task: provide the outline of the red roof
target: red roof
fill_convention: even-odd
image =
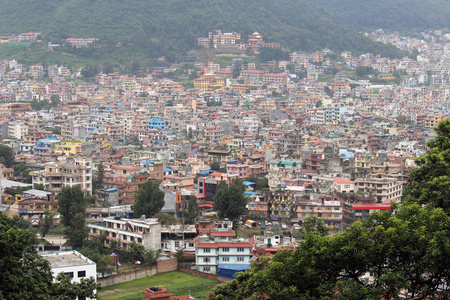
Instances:
[[[240,72],[245,73],[253,73],[262,74],[265,72],[258,70],[243,70]]]
[[[215,236],[230,236],[234,237],[236,235],[234,230],[230,230],[232,231],[215,231],[210,234],[210,235],[214,237]]]
[[[335,178],[333,179],[334,181],[335,182],[339,184],[353,184],[356,182],[348,180],[339,178]]]
[[[220,172],[214,172],[209,175],[214,176],[221,176],[224,174]]]
[[[370,203],[368,204],[352,204],[352,209],[357,210],[388,210],[392,207],[391,206],[390,204],[376,203]]]
[[[206,203],[198,204],[199,209],[200,208],[205,207],[213,207],[213,203],[209,202],[204,202]],[[203,195],[202,198],[204,197]],[[197,198],[199,198],[198,196]]]

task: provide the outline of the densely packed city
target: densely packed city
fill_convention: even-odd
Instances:
[[[450,82],[450,33],[446,30],[425,31],[410,37],[380,30],[365,34],[374,40],[393,45],[412,54],[399,59],[373,54],[355,54],[349,51],[339,53],[326,49],[310,53],[281,51],[282,56],[265,61],[256,60],[251,54],[263,52],[262,48],[279,49],[280,44],[263,42],[263,36],[256,32],[245,38],[236,33],[224,33],[217,30],[197,39],[197,49],[175,63],[168,63],[163,56],[157,61],[162,66],[149,69],[137,67],[133,75],[116,71],[86,76],[86,69],[52,64],[25,65],[13,59],[0,60],[0,134],[2,145],[13,149],[13,162],[3,159],[1,167],[2,213],[10,217],[18,216],[33,226],[40,227],[47,214],[52,214],[54,224],[69,224],[61,210],[64,191],[79,187],[88,200],[84,215],[89,238],[104,237],[101,245],[116,249],[138,244],[146,250],[159,251],[166,259],[181,251],[192,272],[214,274],[230,279],[237,273],[250,268],[251,262],[282,250],[293,251],[302,237],[300,233],[310,217],[319,218],[333,235],[377,212],[395,210],[402,199],[415,159],[426,152],[427,142],[436,137],[434,129],[442,119],[449,118]],[[148,182],[156,183],[164,201],[151,216],[137,209],[141,191]],[[231,196],[234,183],[243,191],[244,210],[236,214],[217,204],[225,189]],[[97,38],[89,42],[66,39],[72,46],[86,47]],[[167,291],[159,288],[143,292],[152,299],[152,294]],[[119,272],[119,261],[114,261],[114,269],[110,273]],[[79,258],[91,261],[77,252],[73,261]],[[372,280],[370,274],[359,274],[366,280]]]

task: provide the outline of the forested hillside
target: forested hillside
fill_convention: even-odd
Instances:
[[[150,0],[1,0],[0,21],[0,35],[15,34],[30,31],[41,31],[44,41],[62,42],[69,37],[95,37],[100,39],[102,43],[115,47],[116,42],[120,41],[124,47],[145,52],[145,56],[152,57],[169,53],[178,53],[194,48],[196,37],[206,36],[209,30],[218,29],[225,31],[238,31],[244,36],[258,30],[266,40],[279,42],[293,50],[314,50],[326,47],[336,50],[352,50],[358,52],[372,52],[395,56],[401,55],[395,48],[376,43],[362,36],[348,26],[339,21],[332,15],[308,0],[199,0],[195,1],[179,0],[154,1]]]
[[[376,29],[380,28],[387,29],[395,29],[399,30],[420,28],[425,29],[437,29],[449,26],[450,14],[450,1],[446,0],[394,0],[314,0],[316,4],[324,8],[345,23],[359,28]]]

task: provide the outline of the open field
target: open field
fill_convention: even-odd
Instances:
[[[151,286],[159,286],[167,288],[172,293],[176,296],[188,295],[190,289],[190,294],[193,296],[201,299],[210,292],[219,281],[214,279],[204,278],[177,271],[174,271],[132,281],[119,284],[105,288],[99,291],[99,298],[102,300],[138,300],[145,299],[145,297],[142,293],[145,289]]]

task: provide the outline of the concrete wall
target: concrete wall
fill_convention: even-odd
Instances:
[[[177,270],[177,260],[178,259],[174,258],[167,259],[158,261],[156,266],[153,266],[139,269],[125,272],[102,278],[98,278],[96,282],[101,283],[102,287],[105,287],[146,277],[152,276],[158,274]]]

